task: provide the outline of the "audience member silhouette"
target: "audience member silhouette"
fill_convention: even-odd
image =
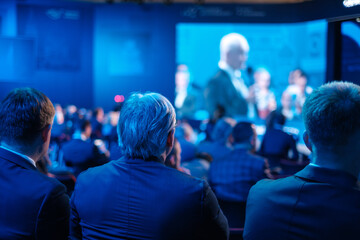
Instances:
[[[243,227],[244,225],[246,200],[250,189],[257,181],[266,177],[267,167],[265,160],[262,158],[253,154],[255,149],[256,133],[253,125],[248,122],[240,122],[233,128],[232,136],[234,148],[231,152],[219,159],[214,159],[211,165],[209,173],[209,182],[219,201],[220,205],[228,219],[230,227]]]
[[[313,154],[312,162],[302,170],[293,176],[277,180],[262,180],[252,187],[247,200],[246,219],[244,233],[244,239],[325,239],[329,240],[348,239],[360,239],[359,225],[360,219],[360,192],[356,185],[356,182],[360,172],[360,163],[359,159],[360,149],[360,87],[352,83],[340,82],[333,82],[322,86],[311,94],[307,99],[303,108],[303,117],[305,125],[304,141]]]
[[[105,148],[104,144],[101,140],[96,140],[93,143],[90,138],[92,132],[92,128],[91,124],[89,120],[83,120],[81,124],[79,129],[75,132],[71,140],[65,143],[62,148],[63,158],[64,161],[67,166],[71,167],[76,178],[81,172],[86,170],[90,167],[95,167],[107,163],[110,155],[108,150]]]
[[[296,161],[299,155],[297,150],[295,138],[291,135],[285,132],[283,129],[286,119],[282,113],[274,111],[267,117],[267,122],[266,131],[263,137],[261,145],[258,153],[262,156],[266,157],[269,162],[270,168],[275,168],[280,167],[281,160],[292,160]]]
[[[54,107],[50,100],[43,93],[31,88],[20,88],[10,92],[0,104],[0,134],[1,138],[0,159],[0,239],[31,239],[48,240],[46,239],[62,240],[66,239],[69,231],[69,217],[70,213],[69,202],[65,187],[56,180],[49,177],[37,170],[36,163],[46,155],[49,147],[52,124],[54,119],[55,111]]]
[[[154,93],[133,94],[125,102],[122,109],[118,125],[118,130],[121,147],[125,156],[118,160],[112,161],[102,166],[89,169],[78,177],[75,190],[71,199],[71,210],[70,239],[165,239],[228,239],[228,224],[219,206],[216,198],[206,181],[188,175],[164,165],[164,161],[174,145],[174,134],[176,121],[175,110],[168,100],[160,94]]]
[[[254,155],[256,139],[256,133],[254,127],[254,125],[248,122],[238,122],[232,130],[233,149],[221,158],[214,160],[211,165],[209,175],[209,181],[217,197],[222,200],[240,202],[245,202],[249,191],[252,185],[254,185],[257,181],[266,177],[265,171],[267,166],[264,158]]]
[[[229,140],[232,130],[233,126],[235,126],[236,122],[234,119],[225,117],[217,121],[217,122],[211,134],[212,140],[205,141],[199,144],[198,147],[197,152],[204,152],[210,154],[213,159],[213,160],[222,158],[225,155],[231,150],[231,146]]]

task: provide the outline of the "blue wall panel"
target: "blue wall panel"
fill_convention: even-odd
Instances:
[[[17,9],[18,35],[34,39],[35,44],[34,49],[35,54],[33,75],[29,75],[28,84],[22,84],[37,88],[43,91],[50,97],[53,102],[57,102],[64,105],[71,104],[75,104],[80,107],[93,107],[93,101],[92,56],[93,39],[92,8],[27,5],[18,5]]]
[[[115,6],[105,6],[97,7],[95,12],[94,41],[94,85],[95,105],[104,106],[110,109],[114,101],[114,96],[118,94],[128,96],[131,92],[138,91],[155,91],[161,93],[173,101],[174,95],[175,49],[175,24],[169,7],[162,5],[143,6],[131,5],[117,5]]]

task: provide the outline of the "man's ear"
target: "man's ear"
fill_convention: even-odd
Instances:
[[[304,142],[308,149],[312,152],[312,148],[311,141],[310,142],[309,136],[306,130],[303,134],[303,138]]]
[[[174,134],[175,130],[174,129],[170,131],[167,137],[166,146],[171,149],[173,148],[174,142]]]
[[[234,138],[232,134],[230,134],[228,138],[228,142],[231,144],[235,143],[234,142]]]
[[[41,132],[41,137],[43,142],[45,142],[49,140],[51,136],[51,124],[47,124],[43,129]]]

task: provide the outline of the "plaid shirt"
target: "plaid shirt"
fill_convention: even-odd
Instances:
[[[228,201],[245,202],[247,198],[250,188],[258,181],[265,178],[264,170],[265,168],[265,163],[264,159],[248,152],[247,149],[241,149],[239,148],[232,151],[221,159],[212,162],[209,174],[209,182],[216,195],[219,199]]]

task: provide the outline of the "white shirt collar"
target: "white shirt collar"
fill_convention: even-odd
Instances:
[[[238,69],[234,69],[228,65],[225,61],[220,60],[218,64],[219,68],[228,73],[233,84],[236,90],[245,98],[247,98],[249,94],[247,87],[244,82],[244,81],[241,77],[241,71]]]
[[[13,153],[18,155],[23,158],[24,158],[28,161],[33,165],[34,165],[35,168],[36,166],[36,164],[34,160],[28,156],[25,155],[10,149],[3,146],[0,146],[2,148]]]
[[[236,78],[240,79],[241,75],[241,71],[237,69],[238,70],[236,70],[231,67],[224,61],[220,60],[218,64],[219,68],[226,72],[230,75],[231,78]]]

